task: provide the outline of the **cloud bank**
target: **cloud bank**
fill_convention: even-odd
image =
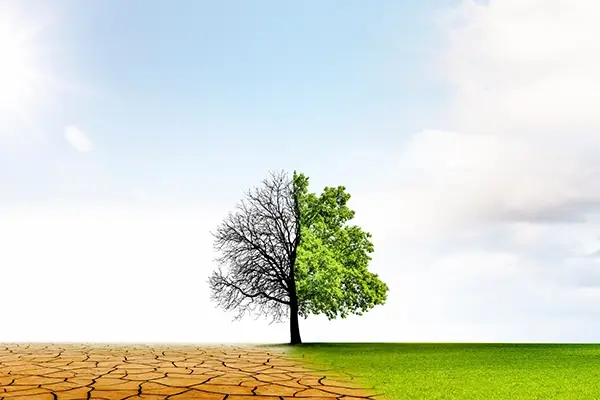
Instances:
[[[384,258],[394,260],[391,243],[397,243],[396,253],[408,252],[411,256],[395,256],[401,272],[389,273],[390,279],[403,279],[411,283],[398,285],[404,291],[415,285],[427,292],[403,298],[422,314],[431,315],[432,319],[494,325],[493,340],[544,340],[600,340],[587,325],[600,309],[600,268],[598,255],[600,226],[600,117],[596,108],[600,101],[600,46],[594,38],[599,36],[600,3],[592,1],[492,0],[488,2],[464,1],[440,19],[447,38],[446,46],[439,58],[438,70],[453,94],[444,114],[445,128],[425,130],[410,138],[398,156],[395,168],[397,191],[375,191],[363,199],[365,213],[371,212],[373,230],[381,232]],[[556,332],[544,333],[538,327],[556,326]],[[378,210],[366,204],[385,204]],[[566,334],[565,326],[577,327]]]
[[[600,13],[600,5],[593,1],[555,0],[551,1],[493,0],[488,3],[465,1],[444,20],[448,43],[438,68],[454,94],[446,113],[451,130],[428,130],[412,137],[401,156],[400,177],[413,179],[404,193],[411,202],[433,208],[443,204],[443,210],[432,210],[461,225],[478,222],[549,222],[586,221],[600,210],[600,118],[597,110],[600,98],[600,46],[594,39],[600,32],[595,22]]]

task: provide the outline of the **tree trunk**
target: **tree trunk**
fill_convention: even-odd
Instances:
[[[288,285],[289,290],[290,310],[290,345],[302,344],[299,327],[299,317],[298,313],[299,309],[298,298],[296,289],[295,274],[295,266],[300,234],[299,229],[297,232],[297,238],[298,238],[291,256],[290,275]]]
[[[293,274],[290,280],[290,294],[289,298],[290,300],[290,344],[294,345],[302,343],[300,335],[299,324],[299,317],[298,313],[299,309],[298,299],[296,289],[295,278]],[[292,266],[292,274],[295,272]]]
[[[290,313],[290,344],[294,345],[302,343],[299,327],[298,304],[297,296],[291,296]]]

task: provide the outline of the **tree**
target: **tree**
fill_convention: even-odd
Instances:
[[[217,260],[218,268],[209,279],[211,298],[226,310],[238,310],[237,320],[248,313],[271,316],[274,323],[290,316],[290,344],[300,344],[299,316],[306,318],[310,314],[324,314],[329,320],[354,314],[360,315],[377,305],[385,304],[388,287],[377,275],[366,270],[374,249],[370,234],[357,226],[347,224],[354,218],[354,212],[346,206],[350,196],[343,186],[325,188],[319,196],[308,191],[309,179],[302,174],[294,173],[292,179],[284,172],[270,174],[260,187],[249,190],[234,212],[229,213],[213,235],[215,239],[214,247],[220,254]]]

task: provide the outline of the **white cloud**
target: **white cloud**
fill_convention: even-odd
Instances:
[[[600,131],[600,45],[594,38],[600,36],[600,4],[594,1],[549,0],[492,0],[488,2],[464,1],[443,20],[448,42],[438,66],[453,94],[444,115],[445,129],[426,130],[411,137],[397,156],[395,175],[397,190],[377,182],[370,192],[354,197],[358,215],[365,215],[364,224],[373,231],[379,260],[394,264],[381,271],[404,293],[402,301],[415,311],[407,311],[411,321],[438,321],[441,340],[452,340],[452,324],[491,324],[495,328],[475,334],[477,340],[600,340],[591,330],[589,319],[598,314],[597,289],[600,285],[600,266],[597,257],[589,256],[600,248]],[[464,332],[461,341],[474,336]],[[544,332],[552,325],[556,332]]]
[[[439,67],[454,94],[447,113],[450,130],[427,130],[414,136],[399,155],[398,175],[404,186],[398,195],[400,208],[406,209],[408,219],[428,225],[434,218],[437,225],[452,222],[453,227],[474,223],[500,221],[582,220],[600,211],[600,119],[597,108],[600,103],[600,45],[594,38],[600,34],[596,18],[600,16],[600,4],[592,0],[575,2],[568,0],[491,0],[488,4],[465,0],[445,22],[449,40]]]
[[[64,129],[64,136],[68,143],[76,150],[83,153],[89,152],[93,149],[92,142],[88,138],[86,134],[77,127],[75,126],[66,126]]]
[[[594,131],[598,126],[598,119],[594,104],[598,104],[600,84],[597,67],[600,62],[600,46],[595,39],[598,33],[596,21],[600,13],[598,4],[589,0],[574,2],[563,0],[507,0],[491,1],[486,5],[464,0],[456,15],[460,17],[453,21],[448,51],[441,66],[447,78],[457,91],[456,111],[466,125],[479,133],[524,134],[549,136],[555,134],[562,136],[569,131],[578,131],[577,135],[595,135]]]

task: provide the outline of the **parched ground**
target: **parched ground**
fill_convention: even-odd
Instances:
[[[221,346],[199,347],[179,345],[157,345],[49,344],[0,344],[0,399],[46,399],[50,400],[103,399],[109,400],[124,399],[180,400],[187,399],[212,400],[281,399],[378,399],[374,392],[352,383],[351,379],[326,371],[320,371],[308,368],[279,350],[248,346]]]

